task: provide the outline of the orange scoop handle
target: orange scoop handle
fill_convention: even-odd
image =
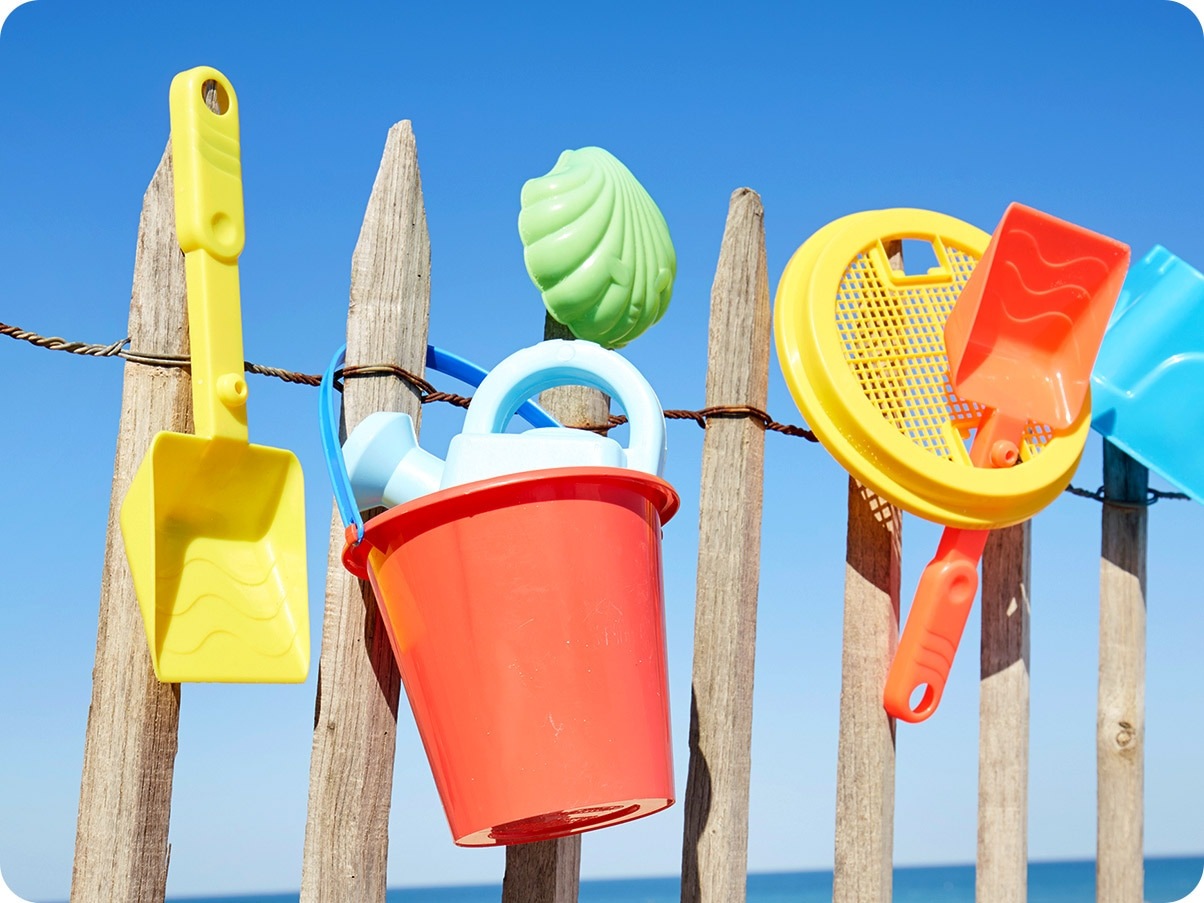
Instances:
[[[938,707],[978,586],[978,566],[990,531],[947,528],[942,535],[936,554],[922,573],[898,649],[887,676],[883,705],[891,716],[910,722],[926,720]],[[927,687],[914,709],[910,701],[919,687]]]
[[[926,720],[937,708],[978,587],[978,568],[990,531],[945,528],[934,557],[922,572],[897,652],[889,670],[884,691],[884,706],[890,715],[910,723]],[[1027,420],[995,410],[988,410],[983,417],[970,451],[971,462],[977,467],[1010,467],[1018,461],[1019,445]],[[926,686],[926,691],[913,709],[911,699],[917,689]]]

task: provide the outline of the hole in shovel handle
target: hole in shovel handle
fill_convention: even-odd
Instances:
[[[230,105],[228,93],[223,85],[215,79],[207,79],[202,86],[202,98],[209,109],[218,115],[223,115],[228,112]]]

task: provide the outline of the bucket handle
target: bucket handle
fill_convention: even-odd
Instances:
[[[541,391],[565,385],[585,385],[605,392],[616,399],[627,415],[630,426],[630,444],[624,451],[627,466],[658,477],[663,473],[666,441],[663,411],[654,390],[637,368],[619,354],[588,341],[555,339],[517,351],[498,364],[480,384],[466,415],[462,434],[485,434],[501,432],[515,413],[521,412],[523,403]]]
[[[344,561],[348,562],[351,550],[363,540],[364,532],[363,520],[355,500],[338,436],[338,409],[335,403],[334,380],[336,372],[345,364],[346,344],[337,351],[323,375],[319,388],[319,423],[322,449],[337,507],[347,535],[347,549],[344,554]],[[426,356],[426,368],[449,376],[475,388],[485,380],[488,372],[471,361],[440,348],[428,344]],[[559,423],[535,403],[527,400],[516,412],[534,427],[559,427]],[[366,573],[353,570],[358,576],[366,577]]]

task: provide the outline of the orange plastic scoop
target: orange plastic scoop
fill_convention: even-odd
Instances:
[[[957,395],[985,407],[969,454],[976,467],[1009,467],[1018,463],[1020,440],[1029,421],[1057,429],[1070,426],[1086,403],[1091,370],[1127,269],[1130,249],[1122,243],[1015,202],[1009,206],[947,320],[944,334],[952,387]],[[938,704],[978,586],[978,566],[989,531],[946,528],[935,556],[922,573],[899,647],[887,678],[883,704],[891,715],[913,723],[931,716]],[[923,695],[914,707],[911,698],[923,687]]]
[[[1129,263],[1129,248],[1122,243],[1014,202],[1008,207],[984,255],[970,277],[945,325],[945,337],[952,384],[958,394],[991,408],[1061,429],[1071,425],[1087,398],[1091,371]]]

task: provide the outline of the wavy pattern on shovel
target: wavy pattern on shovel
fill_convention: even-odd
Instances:
[[[169,600],[174,596],[174,604],[160,612],[160,641],[162,654],[186,657],[202,654],[205,647],[214,647],[211,653],[225,659],[241,647],[248,655],[275,658],[295,654],[303,643],[298,626],[287,606],[288,592],[283,585],[281,565],[272,552],[247,544],[240,555],[227,542],[224,554],[216,555],[204,539],[197,541],[175,576],[166,568],[162,578],[179,581],[175,592],[160,594]]]
[[[602,148],[588,147],[563,152],[551,172],[524,183],[518,224],[528,274],[540,291],[549,314],[578,336],[610,348],[623,347],[662,318],[670,302],[677,261],[664,217],[645,189],[619,160]]]

